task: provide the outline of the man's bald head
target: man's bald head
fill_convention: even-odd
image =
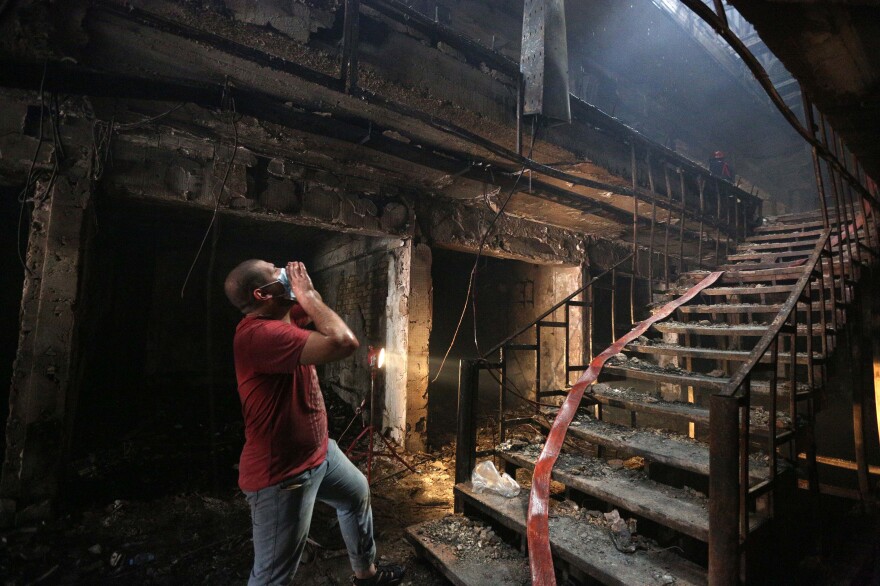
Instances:
[[[259,304],[253,295],[253,291],[271,281],[274,273],[273,265],[264,261],[256,259],[250,259],[241,263],[232,270],[227,277],[224,284],[224,290],[229,301],[243,313],[248,313],[257,308]]]

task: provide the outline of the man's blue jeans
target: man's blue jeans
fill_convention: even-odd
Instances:
[[[307,539],[315,502],[320,501],[335,508],[352,567],[355,572],[368,570],[375,558],[376,553],[374,540],[369,488],[366,478],[345,456],[334,441],[330,439],[326,460],[320,465],[275,485],[253,492],[245,492],[251,511],[253,529],[254,563],[248,586],[279,585],[286,584],[298,567]]]

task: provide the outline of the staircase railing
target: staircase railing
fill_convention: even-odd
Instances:
[[[710,481],[709,582],[714,585],[737,584],[739,580],[741,547],[749,532],[749,513],[751,502],[763,495],[772,495],[778,471],[777,447],[795,441],[798,425],[798,403],[807,402],[806,419],[811,422],[813,415],[813,395],[816,389],[813,339],[815,335],[813,316],[812,282],[818,281],[820,327],[823,349],[828,335],[826,312],[830,305],[832,319],[836,319],[837,304],[833,297],[835,272],[833,264],[829,263],[831,286],[826,288],[823,257],[831,258],[830,229],[825,229],[804,267],[804,271],[783,306],[750,354],[749,359],[738,369],[724,389],[710,398]],[[770,357],[768,444],[769,468],[767,477],[753,484],[749,473],[750,455],[750,400],[752,375],[769,351]],[[790,372],[788,385],[790,429],[777,433],[777,410],[781,346],[784,335],[789,337]],[[799,330],[798,309],[805,304],[806,385],[798,384],[798,338]],[[811,489],[817,489],[814,445],[810,442],[807,448]],[[826,305],[826,289],[831,296]]]
[[[616,295],[616,273],[621,266],[632,261],[634,255],[631,253],[554,305],[532,321],[485,352],[481,358],[474,360],[464,360],[460,361],[455,483],[467,481],[479,455],[487,455],[493,451],[477,452],[475,416],[478,398],[479,376],[481,371],[498,371],[499,375],[494,379],[498,382],[499,442],[505,441],[508,429],[519,424],[531,422],[531,417],[506,417],[505,405],[508,393],[507,372],[507,363],[510,351],[527,351],[535,353],[535,397],[534,404],[537,409],[542,398],[555,395],[557,391],[543,391],[541,385],[541,330],[547,328],[565,328],[565,340],[564,344],[566,383],[571,372],[586,370],[589,366],[589,359],[585,360],[586,364],[571,364],[570,350],[571,328],[570,309],[574,307],[587,308],[592,306],[590,301],[576,299],[602,280],[611,276],[612,300]],[[532,328],[535,329],[535,343],[518,344],[513,342]],[[562,307],[565,308],[563,321],[546,320]],[[456,500],[456,509],[461,506]]]

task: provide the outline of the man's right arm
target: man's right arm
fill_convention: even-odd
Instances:
[[[286,270],[296,297],[304,312],[311,318],[316,330],[310,334],[304,346],[299,360],[301,364],[322,364],[342,359],[352,354],[360,346],[354,334],[344,321],[322,301],[321,297],[314,288],[303,263],[288,263]]]

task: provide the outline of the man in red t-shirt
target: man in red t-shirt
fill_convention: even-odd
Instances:
[[[231,271],[224,286],[227,297],[245,316],[236,329],[234,340],[235,369],[245,425],[245,444],[240,458],[239,483],[251,508],[255,560],[248,585],[285,585],[296,572],[308,535],[314,503],[319,500],[335,507],[354,573],[353,585],[398,585],[405,571],[399,565],[376,566],[369,487],[363,475],[328,437],[326,412],[314,366],[350,356],[360,345],[351,330],[337,314],[323,303],[302,263],[292,261],[282,270],[262,260],[247,260]],[[312,321],[315,331],[302,328]]]

